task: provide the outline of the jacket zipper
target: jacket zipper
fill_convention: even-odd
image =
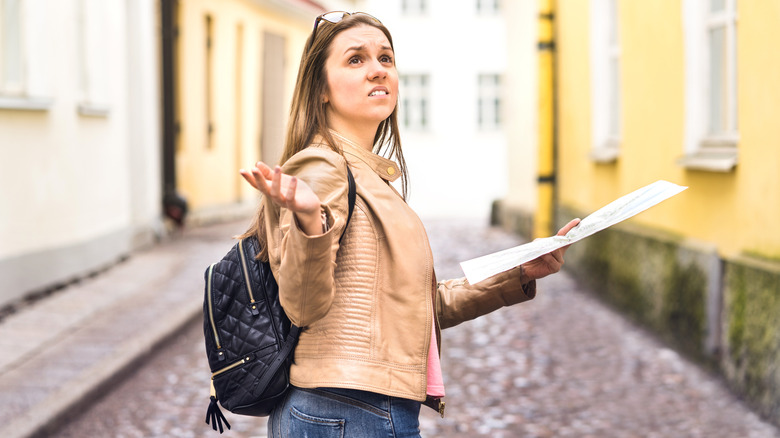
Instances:
[[[220,369],[212,373],[212,380],[219,375],[249,362],[252,360],[252,356],[245,356],[244,358]]]
[[[437,350],[434,354],[438,354],[441,360],[441,341],[437,335],[437,331],[440,326],[438,318],[438,311],[436,303],[437,282],[434,276],[433,292],[432,301],[434,324],[433,330],[432,337],[436,339],[437,343]],[[444,418],[445,414],[445,402],[440,398],[437,399],[437,405],[435,408],[441,417]],[[430,346],[428,350],[430,351]]]
[[[252,314],[256,316],[258,313],[257,306],[256,302],[254,298],[247,265],[246,258],[243,247],[243,240],[239,240],[239,254],[242,266],[242,272],[245,278],[245,282],[247,286],[247,291],[249,296],[250,302],[250,307]]]
[[[441,340],[437,334],[437,329],[440,334],[440,324],[438,318],[437,299],[436,301],[438,284],[436,277],[434,273],[432,280],[432,286],[431,301],[433,313],[433,332],[430,337],[436,339],[437,345],[437,350],[433,353],[438,355],[441,360]],[[427,405],[437,411],[443,419],[445,416],[445,401],[441,398],[431,398],[432,404],[424,403]],[[428,261],[432,266],[433,262],[433,255],[429,246],[428,255]],[[418,217],[419,224],[424,227]],[[430,352],[430,343],[427,351]],[[426,364],[428,363],[426,354]],[[434,272],[432,268],[430,269]]]

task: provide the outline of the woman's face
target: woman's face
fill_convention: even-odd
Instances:
[[[372,26],[362,25],[344,31],[338,34],[331,43],[330,52],[325,65],[328,89],[324,98],[328,105],[326,110],[330,127],[341,132],[359,129],[371,129],[375,131],[381,122],[390,116],[396,105],[398,93],[398,76],[395,66],[394,54],[387,38],[381,30]]]

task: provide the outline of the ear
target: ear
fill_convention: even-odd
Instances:
[[[322,103],[325,104],[329,103],[329,99],[327,94],[323,94],[321,100]]]

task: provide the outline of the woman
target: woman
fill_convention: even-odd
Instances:
[[[408,180],[397,123],[398,81],[391,33],[375,18],[363,13],[333,12],[318,17],[301,60],[281,168],[259,163],[249,171],[241,170],[242,176],[264,195],[260,216],[247,235],[258,235],[279,285],[281,303],[292,322],[303,328],[290,372],[292,391],[269,417],[269,437],[308,436],[419,437],[419,412],[421,403],[443,412],[444,389],[439,361],[440,330],[504,307],[534,298],[535,280],[560,270],[564,248],[472,286],[464,279],[436,282],[431,252],[422,222],[404,201]],[[357,185],[357,201],[349,225],[340,241],[347,217],[347,165],[351,169]],[[403,196],[390,183],[401,177]],[[575,219],[559,232],[565,233],[578,223]]]

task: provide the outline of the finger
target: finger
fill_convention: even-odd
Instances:
[[[249,172],[244,169],[240,169],[239,172],[244,179],[254,188],[257,189],[257,186],[253,176],[252,176],[250,172]]]
[[[251,185],[256,189],[260,190],[260,182],[265,181],[254,174],[255,169],[249,170],[244,169],[240,169],[239,173],[240,173],[243,178]]]
[[[278,199],[282,199],[280,195],[281,191],[281,179],[282,175],[280,166],[276,166],[273,173],[272,181],[270,191],[270,197]]]
[[[557,250],[542,256],[545,264],[548,268],[550,274],[555,273],[559,271],[563,263],[561,257],[557,254]]]
[[[268,165],[261,161],[258,161],[255,166],[263,175],[266,179],[271,179],[273,174],[273,171]]]
[[[559,236],[563,236],[565,235],[572,229],[580,223],[580,220],[581,219],[577,218],[572,220],[566,225],[558,231],[557,235]]]
[[[257,168],[253,168],[251,172],[251,176],[255,182],[254,186],[265,195],[269,195],[268,181],[260,172]]]
[[[295,200],[295,196],[297,184],[297,178],[295,177],[291,177],[290,180],[287,190],[286,196],[287,202],[291,203]]]

